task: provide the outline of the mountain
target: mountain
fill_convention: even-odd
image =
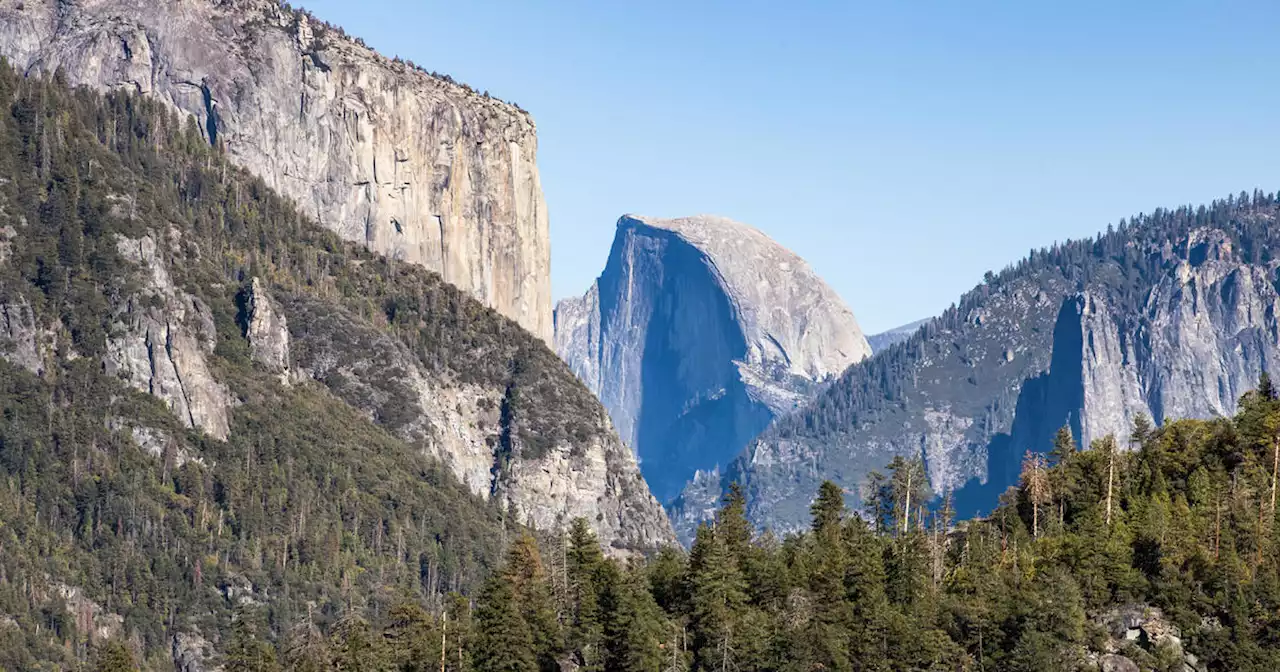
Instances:
[[[0,53],[22,72],[61,70],[71,84],[141,93],[194,116],[206,141],[222,146],[233,163],[261,177],[270,188],[293,199],[304,213],[344,238],[401,260],[425,266],[549,342],[552,330],[548,219],[535,160],[537,146],[534,122],[525,111],[399,60],[386,59],[334,27],[272,0],[0,0]]]
[[[0,431],[0,614],[0,651],[78,658],[90,642],[125,633],[150,651],[187,659],[226,635],[233,609],[269,601],[276,631],[304,622],[326,623],[356,605],[379,610],[404,595],[438,599],[447,590],[469,591],[486,575],[508,532],[525,523],[547,531],[584,517],[607,546],[620,551],[647,550],[672,539],[671,527],[599,403],[543,341],[428,270],[366,251],[320,226],[208,144],[195,121],[144,95],[71,90],[62,76],[25,78],[0,66],[0,392],[5,418]],[[30,661],[9,658],[6,667],[31,670]]]
[[[1024,453],[1047,451],[1057,428],[1068,424],[1081,446],[1112,433],[1124,441],[1136,416],[1204,418],[1228,416],[1236,410],[1236,399],[1280,360],[1280,326],[1277,322],[1277,197],[1242,193],[1204,207],[1157,211],[1122,222],[1096,238],[1068,242],[1035,252],[962,296],[960,302],[902,342],[849,369],[804,409],[779,420],[756,440],[712,483],[696,483],[675,515],[677,528],[687,530],[703,517],[710,500],[733,480],[745,484],[756,523],[792,530],[805,521],[812,492],[823,479],[837,480],[856,502],[869,471],[881,469],[896,455],[923,457],[934,493],[953,491],[961,514],[991,510],[999,494],[1016,479]]]
[[[628,215],[620,219],[605,271],[583,297],[563,300],[556,306],[556,350],[604,404],[624,441],[635,448],[647,481],[660,500],[675,496],[696,471],[726,463],[777,416],[795,409],[829,379],[871,352],[851,311],[802,259],[750,226],[712,215],[668,220]]]
[[[923,319],[866,337],[874,355],[892,345],[906,340],[917,330],[929,321],[929,319]]]

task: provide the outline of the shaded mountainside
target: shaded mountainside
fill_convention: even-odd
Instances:
[[[0,365],[5,423],[0,424],[0,607],[0,631],[23,644],[4,665],[28,670],[23,652],[74,659],[90,639],[123,634],[157,656],[197,656],[205,638],[217,646],[232,608],[269,600],[273,633],[310,618],[326,621],[352,605],[378,610],[395,597],[471,589],[487,572],[509,526],[529,523],[546,530],[585,516],[605,544],[618,549],[648,549],[673,538],[669,524],[599,403],[542,341],[427,270],[365,251],[313,223],[258,179],[232,166],[201,137],[197,124],[142,96],[71,91],[63,81],[23,77],[0,67]]]
[[[961,514],[988,510],[1015,477],[1024,452],[1048,450],[1055,429],[1067,424],[1084,446],[1110,432],[1124,438],[1135,417],[1218,417],[1234,413],[1236,401],[1280,355],[1276,281],[1276,196],[1240,194],[1205,207],[1162,210],[1133,218],[1097,237],[1038,250],[963,296],[958,304],[907,339],[848,371],[806,408],[779,421],[750,446],[719,479],[745,483],[756,522],[791,530],[805,518],[811,491],[826,477],[838,481],[856,501],[868,473],[886,465],[894,455],[923,457],[934,492],[955,491]],[[687,530],[705,513],[710,488],[705,482],[690,490],[675,523]]]
[[[820,384],[871,353],[852,312],[803,260],[750,226],[713,216],[666,219],[622,216],[605,270],[584,297],[560,301],[556,310],[556,349],[574,371],[602,400],[624,440],[635,448],[647,480],[660,499],[674,497],[698,469],[711,470],[726,463],[777,416],[797,408],[815,393]]]
[[[331,26],[273,0],[0,0],[0,53],[22,72],[63,70],[71,83],[144,94],[195,117],[206,141],[223,146],[232,162],[263,178],[267,186],[295,200],[301,211],[347,240],[361,242],[369,249],[429,268],[549,342],[552,330],[548,217],[537,170],[535,125],[525,111],[403,62],[384,58]]]
[[[873,353],[877,353],[897,343],[907,340],[916,331],[931,320],[923,319],[866,337]]]

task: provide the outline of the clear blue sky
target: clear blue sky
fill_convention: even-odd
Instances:
[[[617,217],[627,211],[664,217],[711,212],[751,223],[803,256],[844,297],[869,333],[938,313],[991,269],[997,270],[1038,246],[1093,233],[1134,212],[1205,201],[1244,189],[1280,190],[1280,2],[1092,2],[885,2],[875,4],[758,1],[710,2],[303,0],[304,6],[389,55],[400,55],[528,108],[539,126],[539,162],[551,219],[555,297],[582,293],[603,268]]]

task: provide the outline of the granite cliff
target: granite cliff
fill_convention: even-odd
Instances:
[[[386,59],[330,26],[268,0],[0,0],[0,53],[23,73],[60,70],[71,84],[141,93],[194,117],[206,141],[223,146],[231,161],[261,177],[271,188],[293,199],[305,214],[345,239],[398,259],[424,266],[549,342],[552,330],[548,218],[535,162],[537,145],[534,122],[523,110],[397,60]]]
[[[851,311],[803,260],[750,226],[715,216],[663,219],[627,215],[621,218],[605,270],[583,297],[561,301],[556,307],[556,350],[604,404],[624,441],[634,447],[651,488],[660,499],[674,497],[697,470],[724,464],[777,416],[795,409],[827,380],[871,353]]]
[[[934,492],[954,492],[960,514],[989,511],[1002,491],[1015,481],[1025,451],[1046,452],[1057,429],[1067,424],[1083,446],[1110,433],[1125,444],[1136,416],[1143,413],[1158,423],[1165,418],[1230,416],[1238,398],[1280,359],[1280,324],[1277,320],[1276,197],[1259,193],[1234,196],[1207,207],[1161,210],[1127,220],[1097,237],[1041,249],[965,294],[957,304],[907,338],[850,369],[801,410],[777,421],[720,473],[706,474],[686,491],[672,514],[681,535],[693,529],[728,482],[744,482],[756,523],[786,530],[804,524],[811,495],[824,478],[839,481],[855,504],[866,475],[898,455],[922,457]]]

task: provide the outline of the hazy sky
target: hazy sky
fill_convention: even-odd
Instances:
[[[553,290],[557,298],[582,293],[603,268],[618,216],[628,212],[662,216],[715,212],[752,224],[804,257],[848,302],[868,334],[940,312],[991,269],[997,270],[1035,248],[1064,238],[1089,235],[1134,212],[1208,200],[1244,189],[1280,190],[1280,2],[1261,2],[981,2],[710,2],[304,0],[304,6],[389,55],[399,55],[530,109],[539,127],[539,164],[551,218]]]

